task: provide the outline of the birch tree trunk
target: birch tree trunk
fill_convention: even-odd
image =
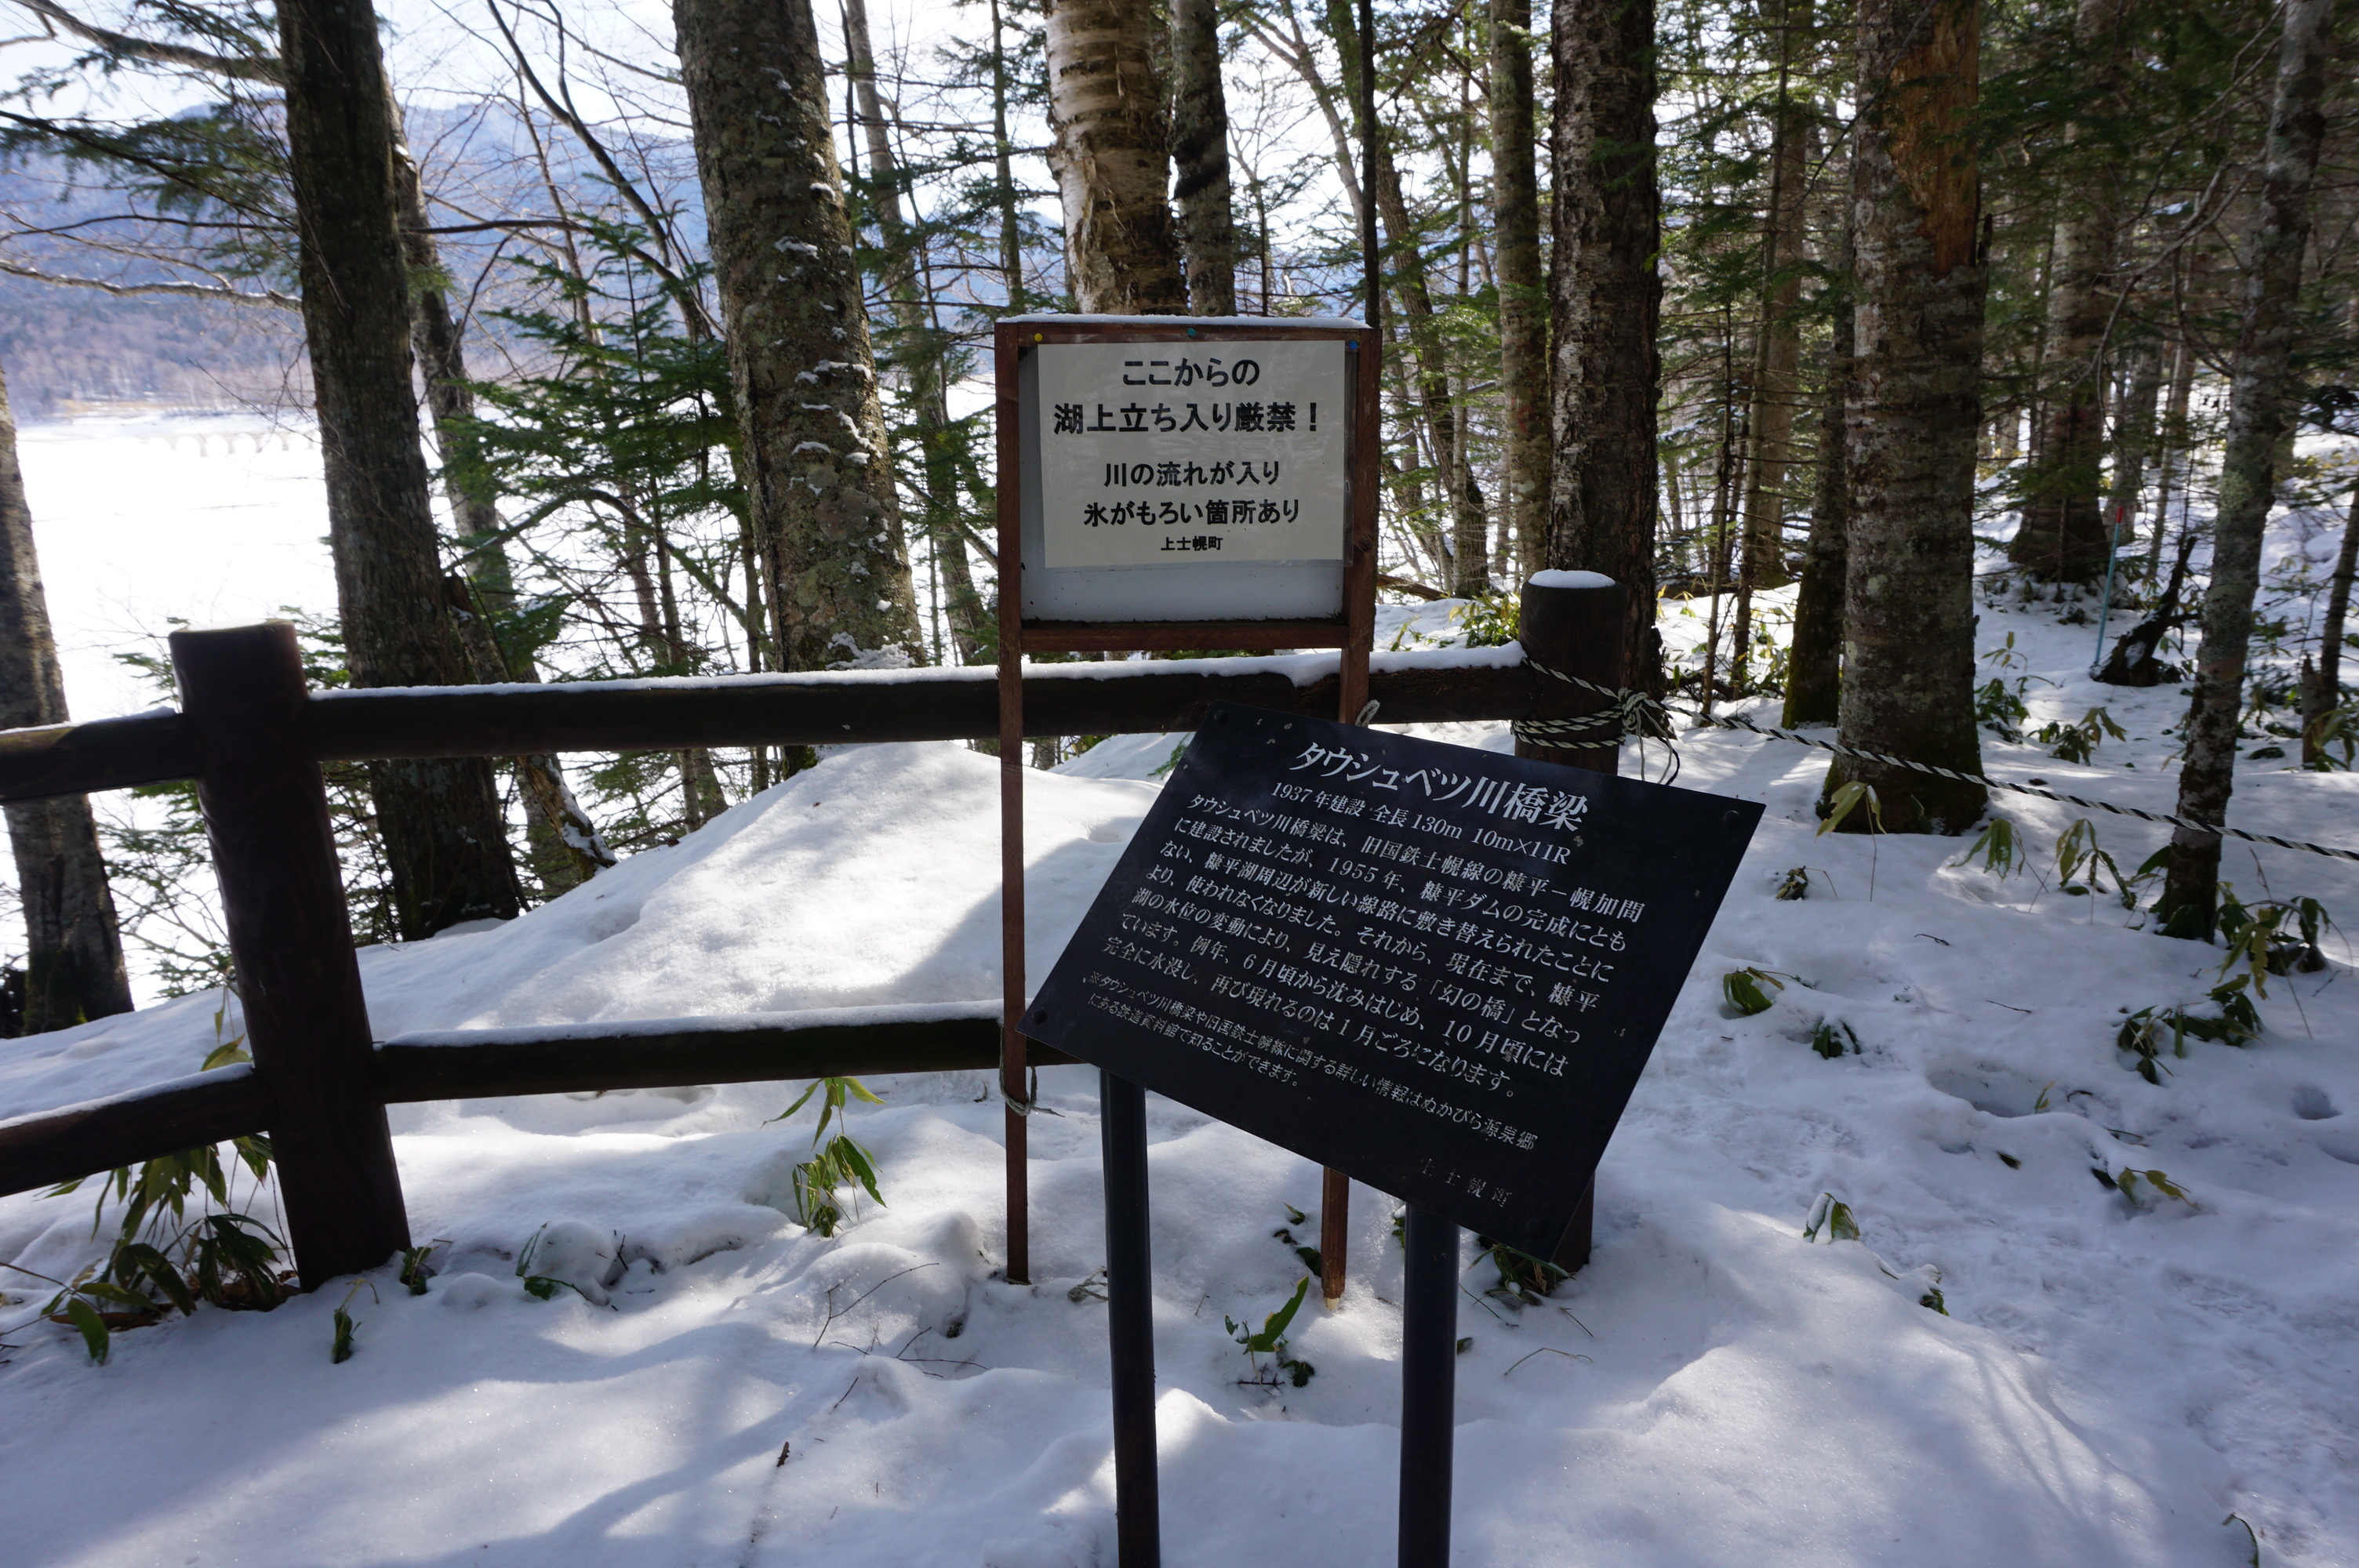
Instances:
[[[38,1033],[133,1009],[118,928],[89,798],[77,795],[8,805],[5,815],[27,931],[23,1033]],[[31,514],[17,459],[16,434],[4,373],[0,371],[0,730],[66,723],[69,714],[36,555]]]
[[[877,86],[865,0],[843,0],[848,77],[853,88],[869,155],[875,209],[884,246],[884,280],[899,341],[895,358],[908,377],[923,479],[923,530],[942,577],[942,599],[960,664],[972,661],[980,650],[986,611],[975,587],[958,521],[958,475],[946,399],[945,340],[931,329],[909,229],[901,208],[901,172]]]
[[[2009,547],[2010,559],[2040,580],[2092,584],[2104,571],[2109,534],[2101,512],[2105,333],[2114,303],[2114,252],[2119,226],[2119,160],[2113,151],[2112,127],[2077,131],[2054,232],[2041,361],[2047,373],[2021,526]],[[2087,64],[2092,114],[2102,118],[2118,113],[2126,0],[2079,0],[2074,44]]]
[[[2310,226],[2310,196],[2323,134],[2322,103],[2334,0],[2287,0],[2258,204],[2245,267],[2209,589],[2206,593],[2176,815],[2204,822],[2223,823],[2230,799],[2263,532],[2273,502],[2275,452],[2294,415],[2290,367],[2303,258]],[[2221,847],[2218,834],[2175,828],[2160,910],[2166,934],[2208,940],[2215,925]]]
[[[745,456],[749,503],[765,565],[778,661],[788,670],[920,661],[924,651],[904,536],[890,481],[889,458],[862,291],[824,93],[824,64],[809,0],[675,0],[674,15]]]
[[[1175,189],[1190,312],[1202,317],[1236,315],[1234,276],[1237,261],[1228,140],[1229,124],[1222,76],[1217,0],[1171,0],[1171,49],[1175,75],[1171,145],[1176,178]]]
[[[1973,709],[1973,514],[1985,277],[1979,254],[1980,184],[1972,125],[1980,64],[1977,0],[1862,0],[1858,14],[1858,72],[1863,105],[1854,153],[1857,353],[1848,430],[1853,492],[1845,602],[1846,645],[1838,727],[1843,743],[1969,773],[1981,772]],[[1981,814],[1985,788],[1844,757],[1837,759],[1828,786],[1859,781],[1877,790],[1884,831],[1959,833]],[[1843,826],[1869,831],[1869,812],[1856,809]]]
[[[1536,157],[1537,139],[1529,0],[1491,0],[1489,100],[1505,434],[1502,552],[1510,550],[1524,577],[1546,567],[1550,467],[1547,292],[1541,255]]]
[[[358,687],[466,684],[466,665],[444,604],[439,549],[412,381],[409,297],[400,237],[393,109],[383,69],[374,9],[365,0],[283,0],[277,8],[291,180],[299,229],[303,314],[319,419],[342,625],[352,681]],[[469,759],[371,763],[371,789],[392,875],[397,929],[416,940],[466,920],[516,915],[520,901],[489,762]]]
[[[1060,189],[1072,292],[1078,309],[1084,313],[1186,314],[1189,301],[1168,197],[1170,164],[1164,92],[1156,60],[1158,31],[1154,8],[1128,0],[1047,0],[1046,40],[1052,144],[1049,158]]]
[[[1832,724],[1839,719],[1850,490],[1846,456],[1845,411],[1853,373],[1855,345],[1852,277],[1854,256],[1846,202],[1821,401],[1818,455],[1811,524],[1795,605],[1783,721],[1787,727]]]
[[[1630,617],[1625,639],[1625,667],[1631,686],[1658,690],[1661,681],[1656,613],[1657,412],[1660,371],[1657,335],[1663,284],[1655,265],[1661,236],[1655,148],[1656,48],[1654,0],[1558,0],[1551,23],[1556,95],[1551,127],[1553,253],[1551,258],[1553,444],[1549,565],[1601,571],[1629,589]]]

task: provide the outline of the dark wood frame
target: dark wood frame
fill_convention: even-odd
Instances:
[[[1030,316],[1003,319],[995,332],[1002,842],[1003,1011],[1000,1086],[1006,1108],[1006,1279],[1028,1282],[1027,1039],[1016,1026],[1029,1003],[1025,933],[1023,813],[1024,655],[1028,652],[1341,649],[1336,710],[1343,722],[1355,722],[1365,707],[1374,629],[1381,403],[1379,351],[1375,331],[1364,325],[1313,325],[1289,321],[1201,323],[1183,317],[1124,319]],[[1346,481],[1346,534],[1340,615],[1319,620],[1133,620],[1027,622],[1023,613],[1021,360],[1034,349],[1052,343],[1206,343],[1338,341],[1350,346],[1356,372]],[[1325,1176],[1321,1225],[1329,1304],[1341,1297],[1349,1182],[1332,1170]]]

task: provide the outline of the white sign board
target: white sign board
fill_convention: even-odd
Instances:
[[[1043,344],[1038,351],[1043,564],[1050,568],[1342,560],[1346,545],[1347,416],[1353,391],[1346,345],[1338,340]]]

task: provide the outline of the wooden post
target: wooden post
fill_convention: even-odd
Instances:
[[[1364,350],[1357,341],[1349,345],[1353,360],[1355,396],[1353,460],[1349,481],[1353,488],[1352,525],[1344,573],[1344,604],[1349,629],[1339,659],[1339,719],[1345,724],[1358,723],[1368,702],[1376,568],[1375,500],[1380,476],[1380,401],[1379,356],[1372,335]],[[1331,1312],[1340,1308],[1347,1279],[1350,1178],[1332,1167],[1322,1171],[1320,1254],[1323,1305]]]
[[[1527,658],[1538,665],[1616,690],[1625,679],[1623,641],[1627,589],[1605,577],[1592,572],[1547,571],[1536,574],[1521,592],[1519,640]],[[1613,774],[1617,773],[1621,748],[1617,735],[1601,743],[1556,746],[1516,741],[1515,755]],[[1537,674],[1533,681],[1540,695],[1536,717],[1567,719],[1600,712],[1611,706],[1610,698]],[[1571,1271],[1586,1264],[1591,1251],[1593,1212],[1593,1184],[1582,1199],[1575,1217],[1553,1261]]]
[[[1018,333],[1003,323],[995,344],[997,470],[999,768],[1001,787],[1003,1003],[999,1083],[1004,1103],[1004,1162],[1006,1245],[1005,1278],[1011,1283],[1028,1283],[1028,1126],[1027,1043],[1018,1026],[1028,1002],[1027,978],[1024,826],[1024,711],[1022,671],[1020,456]]]
[[[174,633],[169,640],[183,709],[201,740],[200,793],[254,1062],[275,1107],[271,1132],[288,1235],[305,1291],[340,1275],[375,1268],[410,1243],[386,1116],[372,1083],[371,1038],[320,768],[306,758],[299,730],[307,695],[293,628],[277,622],[230,630]]]

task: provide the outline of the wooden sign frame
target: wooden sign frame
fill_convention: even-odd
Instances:
[[[1004,984],[1000,1087],[1006,1105],[1007,1280],[1028,1282],[1027,1118],[1031,1108],[1026,1041],[1018,1027],[1029,1003],[1026,959],[1024,881],[1022,660],[1027,652],[1340,649],[1340,720],[1354,723],[1365,707],[1374,631],[1381,418],[1379,349],[1373,328],[1336,318],[1308,321],[1269,318],[1114,317],[1035,314],[1004,319],[995,330],[997,495],[998,672],[1003,865],[1002,904]],[[1347,465],[1342,613],[1325,619],[1026,621],[1023,612],[1023,462],[1020,379],[1023,358],[1042,345],[1079,343],[1184,345],[1341,341],[1355,362]],[[1322,1189],[1321,1232],[1324,1294],[1332,1306],[1342,1292],[1348,1181],[1329,1170]],[[1220,568],[1245,575],[1251,565]]]

